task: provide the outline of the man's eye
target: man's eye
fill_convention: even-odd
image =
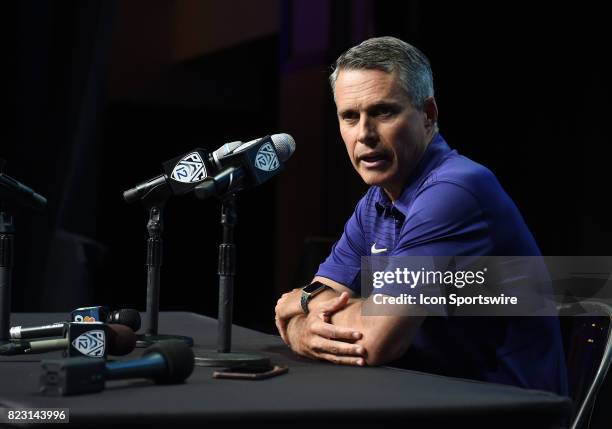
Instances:
[[[376,116],[385,117],[389,117],[394,115],[396,110],[389,107],[380,107],[375,110],[374,115]]]
[[[341,117],[344,122],[348,122],[351,123],[357,121],[358,121],[359,117],[357,114],[349,113],[345,113],[347,114],[343,114]]]

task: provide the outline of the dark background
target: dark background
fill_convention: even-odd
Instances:
[[[284,131],[294,136],[298,147],[285,172],[271,182],[239,195],[238,257],[239,269],[236,280],[235,321],[246,326],[271,331],[274,305],[280,293],[306,280],[343,226],[365,188],[351,167],[337,129],[332,97],[327,83],[330,63],[345,49],[372,35],[395,35],[419,47],[432,60],[442,133],[453,148],[490,168],[518,205],[545,255],[607,255],[612,234],[608,221],[611,89],[608,63],[610,31],[602,10],[578,3],[537,9],[530,3],[500,2],[487,6],[418,1],[323,0],[207,1],[187,0],[73,1],[18,1],[7,5],[5,20],[11,29],[7,87],[14,117],[6,116],[8,136],[1,142],[0,157],[8,159],[8,173],[50,199],[46,214],[19,213],[13,292],[13,311],[67,311],[78,306],[103,304],[145,310],[145,214],[142,206],[123,203],[122,191],[161,172],[161,163],[197,147],[214,149],[224,143]],[[161,310],[187,310],[215,316],[217,305],[216,254],[220,239],[219,202],[186,196],[170,200],[166,209],[161,294]]]

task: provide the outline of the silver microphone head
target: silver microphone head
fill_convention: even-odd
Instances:
[[[295,141],[289,134],[283,133],[275,134],[270,136],[275,149],[281,162],[285,162],[293,153],[295,150]],[[245,151],[251,146],[259,142],[262,138],[259,138],[245,143],[236,148],[233,152],[233,154]]]
[[[295,150],[295,141],[291,135],[284,133],[279,134],[275,134],[271,136],[272,141],[280,160],[284,162],[289,158],[290,158]]]

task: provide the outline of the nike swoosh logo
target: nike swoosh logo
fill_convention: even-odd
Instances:
[[[382,249],[377,249],[376,247],[376,243],[373,243],[371,249],[371,253],[373,254],[377,254],[382,253],[387,251],[387,249],[386,248]]]

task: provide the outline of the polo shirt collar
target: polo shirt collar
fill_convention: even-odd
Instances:
[[[375,203],[376,209],[379,215],[393,215],[396,210],[405,216],[409,209],[409,205],[412,198],[424,178],[436,167],[447,154],[452,151],[440,133],[437,133],[427,147],[425,152],[408,180],[406,185],[399,199],[392,203],[388,196],[381,187],[378,187]]]

